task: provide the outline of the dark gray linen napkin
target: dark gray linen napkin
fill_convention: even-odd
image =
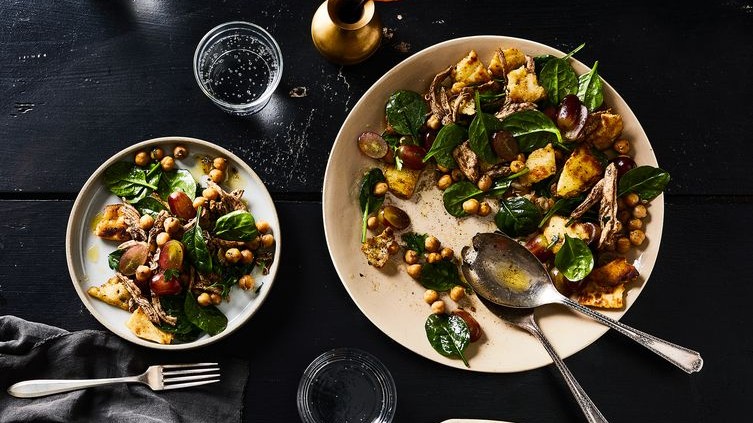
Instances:
[[[129,343],[107,332],[91,330],[72,332],[43,324],[31,322],[12,316],[0,316],[0,422],[101,422],[241,422],[244,392],[249,370],[247,361],[232,358],[218,357],[206,350],[185,352],[149,350]],[[80,379],[117,377],[141,374],[149,365],[160,364],[202,362],[220,362],[221,382],[192,388],[155,392],[147,386],[138,384],[123,384],[92,388],[31,399],[14,398],[7,393],[7,388],[17,382],[29,379]]]

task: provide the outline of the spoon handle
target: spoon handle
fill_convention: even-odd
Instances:
[[[589,423],[607,423],[607,419],[603,416],[596,406],[589,397],[569,370],[565,363],[556,352],[551,344],[543,334],[535,323],[524,326],[530,333],[540,341],[562,375],[568,386]]]
[[[609,318],[566,297],[562,297],[561,303],[570,307],[632,339],[683,370],[687,373],[699,372],[703,365],[703,360],[698,352],[689,349],[672,343],[645,333],[619,322]]]

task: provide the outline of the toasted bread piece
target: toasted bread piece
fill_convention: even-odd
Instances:
[[[539,85],[536,74],[527,70],[525,66],[521,66],[507,74],[507,81],[508,98],[514,102],[529,102],[534,103],[542,99],[546,96],[546,92],[544,88]]]
[[[141,308],[137,308],[126,323],[126,325],[137,337],[162,344],[171,344],[173,339],[173,334],[161,330],[154,325],[144,313]]]
[[[389,259],[389,247],[394,241],[394,235],[391,229],[388,228],[378,235],[374,237],[369,238],[362,244],[361,249],[365,255],[369,264],[377,268],[383,267]]]
[[[623,284],[610,287],[603,287],[590,280],[580,292],[578,296],[578,302],[583,305],[608,309],[619,309],[624,307],[624,295],[625,289]]]
[[[568,198],[572,198],[589,189],[600,180],[604,172],[604,169],[597,158],[590,152],[587,146],[579,145],[565,163],[557,183],[556,190],[557,196]]]
[[[556,172],[556,165],[555,152],[550,142],[544,148],[540,148],[531,152],[526,162],[526,166],[529,168],[529,172],[521,177],[521,183],[525,185],[531,185],[541,181],[555,174]]]
[[[125,219],[124,206],[121,204],[112,204],[105,206],[101,220],[97,224],[95,228],[95,233],[98,237],[109,240],[120,241],[120,242],[128,240],[132,237],[127,233],[128,225]]]
[[[463,87],[471,85],[478,85],[487,82],[491,80],[491,76],[485,66],[478,57],[477,53],[472,49],[468,54],[456,64],[452,71],[452,76],[455,81],[452,87],[453,93],[458,93]]]
[[[413,194],[421,173],[423,171],[404,168],[399,170],[394,167],[389,167],[383,171],[390,191],[397,196],[408,200]]]
[[[89,295],[101,301],[127,311],[129,310],[129,300],[131,299],[131,295],[123,284],[116,276],[114,276],[98,287],[91,287],[86,291]]]

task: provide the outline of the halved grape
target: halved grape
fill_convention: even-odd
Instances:
[[[118,269],[123,275],[130,276],[135,274],[137,268],[145,263],[148,257],[148,253],[149,249],[147,243],[139,243],[127,249],[120,258]]]
[[[614,163],[616,167],[618,179],[622,177],[626,172],[636,167],[636,163],[631,157],[622,155],[614,158],[610,160],[610,163]]]
[[[374,132],[366,131],[361,134],[358,138],[358,146],[362,153],[371,158],[376,159],[381,159],[387,154],[389,146],[388,145],[381,135]]]
[[[398,148],[397,155],[402,161],[404,166],[411,169],[418,170],[423,169],[426,164],[422,161],[426,155],[426,151],[423,147],[416,145],[403,145]]]
[[[410,219],[406,212],[399,208],[391,205],[387,205],[382,208],[379,214],[379,216],[385,225],[388,225],[396,229],[401,230],[407,228],[410,224]]]
[[[170,269],[181,270],[183,266],[184,252],[183,244],[177,240],[170,240],[161,247],[158,262],[159,267],[164,270]]]
[[[177,277],[175,277],[168,279],[165,274],[165,272],[160,272],[153,276],[150,282],[150,288],[153,293],[160,296],[165,295],[174,295],[180,293],[182,289],[182,287]]]
[[[191,219],[196,216],[196,210],[193,206],[193,202],[188,196],[188,195],[181,191],[175,191],[169,195],[168,202],[171,213],[178,217],[186,220]]]

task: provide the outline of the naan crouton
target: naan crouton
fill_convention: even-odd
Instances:
[[[103,284],[97,287],[91,287],[86,291],[89,295],[101,301],[127,311],[129,310],[129,301],[132,297],[124,285],[117,276],[114,276]]]
[[[105,207],[102,217],[97,224],[95,228],[95,234],[99,237],[105,239],[123,242],[132,238],[128,233],[127,230],[129,226],[126,221],[124,206],[121,204],[110,204]]]
[[[377,268],[383,267],[389,259],[389,246],[395,241],[393,232],[389,227],[380,234],[375,237],[370,237],[362,244],[361,249],[365,255],[369,264]]]
[[[619,309],[624,307],[624,295],[625,289],[623,283],[616,286],[608,287],[601,286],[590,280],[580,292],[577,299],[581,305],[589,306],[608,309]]]
[[[487,82],[491,80],[491,76],[486,68],[479,58],[475,51],[471,50],[468,54],[456,64],[452,71],[451,75],[455,82],[452,86],[452,91],[458,93],[463,87],[471,85],[478,85]]]
[[[171,344],[173,338],[173,334],[161,330],[154,325],[140,308],[137,308],[126,323],[126,325],[137,337],[163,344]]]

